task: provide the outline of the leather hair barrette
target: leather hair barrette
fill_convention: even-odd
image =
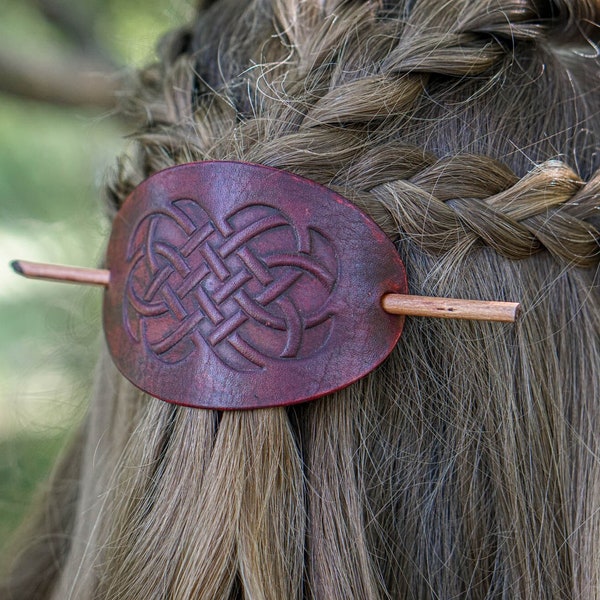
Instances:
[[[405,268],[393,244],[368,216],[331,189],[285,171],[241,162],[204,162],[184,164],[161,171],[141,183],[127,199],[115,217],[108,249],[106,271],[18,261],[11,263],[16,272],[29,277],[106,286],[103,305],[104,332],[111,355],[121,373],[143,391],[168,402],[193,407],[227,410],[283,406],[311,400],[347,386],[375,369],[389,355],[402,333],[405,315],[515,321],[519,304],[409,296]]]

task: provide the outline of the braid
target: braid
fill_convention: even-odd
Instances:
[[[555,257],[579,267],[594,267],[600,260],[600,231],[585,219],[598,210],[599,204],[597,178],[586,185],[569,167],[557,161],[547,161],[520,179],[504,166],[486,157],[462,155],[436,161],[409,179],[385,181],[370,191],[390,210],[401,232],[415,238],[421,248],[436,253],[447,252],[460,243],[469,248],[478,243],[487,244],[501,255],[511,259],[524,259],[544,249]]]

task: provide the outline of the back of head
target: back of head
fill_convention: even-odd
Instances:
[[[103,356],[88,419],[57,471],[35,535],[18,560],[3,597],[64,599],[227,598],[597,598],[600,594],[600,487],[599,440],[600,300],[596,283],[600,218],[598,62],[591,40],[600,11],[598,2],[503,0],[469,1],[222,0],[204,3],[195,22],[162,41],[161,62],[139,73],[122,109],[139,124],[130,153],[122,157],[106,191],[116,210],[136,185],[160,169],[195,160],[242,160],[292,171],[335,189],[369,214],[394,242],[407,267],[412,294],[522,301],[525,311],[518,325],[410,319],[393,355],[373,373],[348,388],[313,402],[292,407],[227,413],[172,406],[136,391]]]

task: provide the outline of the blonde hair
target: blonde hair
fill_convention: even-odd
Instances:
[[[277,167],[312,178],[345,195],[373,217],[396,244],[407,266],[411,293],[521,301],[527,310],[517,325],[408,319],[398,347],[379,369],[352,386],[323,399],[290,408],[221,413],[173,406],[143,395],[120,376],[105,355],[101,360],[89,415],[55,473],[32,534],[1,592],[2,598],[93,599],[366,598],[600,598],[600,336],[600,301],[597,284],[600,210],[598,62],[589,42],[600,8],[597,2],[510,0],[409,0],[369,2],[335,0],[225,0],[205,3],[194,23],[163,40],[161,62],[139,73],[133,91],[124,98],[124,111],[139,123],[132,151],[122,158],[106,189],[115,210],[136,185],[161,168],[196,160],[243,160]]]

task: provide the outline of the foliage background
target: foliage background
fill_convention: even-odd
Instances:
[[[98,198],[104,173],[124,144],[127,126],[114,117],[110,80],[93,89],[92,99],[79,94],[87,74],[123,73],[123,69],[153,60],[155,43],[163,32],[186,21],[192,10],[192,0],[3,0],[0,4],[0,550],[23,517],[40,481],[45,479],[59,451],[86,410],[101,331],[101,290],[26,280],[13,274],[7,263],[14,258],[89,266],[99,265],[110,227]]]

